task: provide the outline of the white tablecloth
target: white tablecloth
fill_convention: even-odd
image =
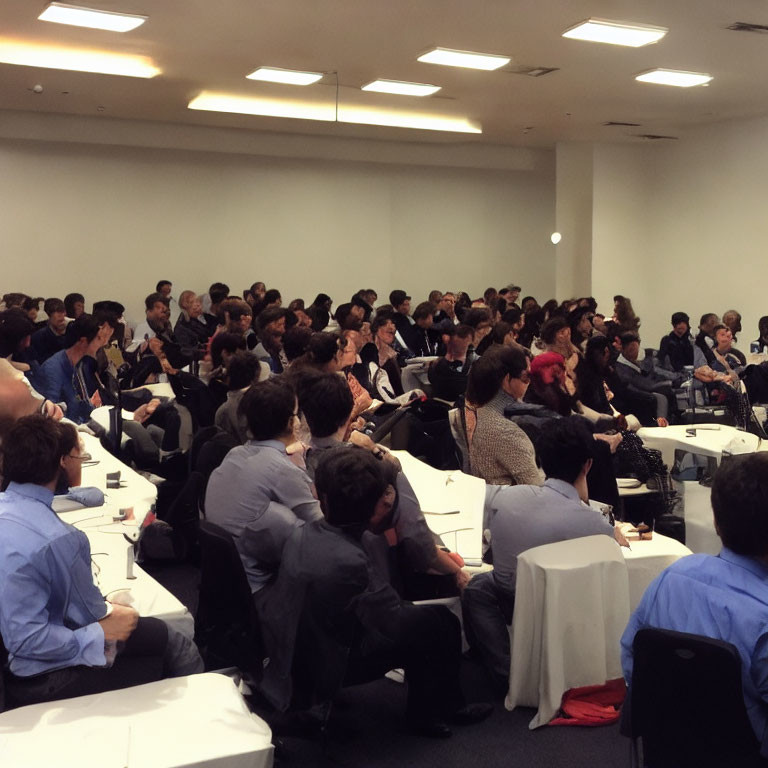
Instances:
[[[677,560],[692,553],[691,549],[674,539],[654,532],[652,540],[630,541],[631,550],[625,547],[620,548],[628,569],[629,601],[630,612],[634,611],[647,587],[662,571]]]
[[[161,681],[122,690],[24,707],[0,714],[0,764],[6,768],[157,768],[270,768],[272,761],[271,731],[265,722],[251,714],[231,679],[211,673]]]
[[[637,433],[647,448],[661,450],[663,461],[670,470],[674,466],[675,451],[679,449],[703,456],[711,456],[720,461],[724,449],[728,449],[730,453],[746,453],[756,451],[761,445],[758,437],[730,426],[718,424],[699,424],[695,425],[676,425],[667,427],[641,428]],[[696,435],[689,435],[687,430],[696,430]]]
[[[129,590],[133,606],[141,616],[160,618],[191,639],[194,635],[194,619],[184,605],[166,589],[137,565],[133,565],[134,580],[128,578],[128,558],[133,549],[123,534],[134,532],[155,500],[158,489],[150,482],[107,452],[93,436],[83,434],[85,449],[100,463],[83,468],[83,485],[98,487],[105,491],[106,498],[104,506],[59,513],[60,518],[85,532],[89,539],[96,582],[105,598],[121,590]],[[121,479],[126,482],[125,487],[118,489],[106,489],[106,474],[117,470],[121,471]],[[113,515],[117,515],[120,508],[133,507],[136,520],[132,523],[113,522]]]
[[[431,530],[442,538],[445,545],[461,555],[467,565],[478,566],[482,564],[482,540],[486,485],[484,480],[466,474],[458,470],[452,471],[436,470],[405,451],[392,451],[401,463],[402,469],[411,485],[422,509],[426,521]]]
[[[538,712],[528,726],[532,729],[545,724],[557,713],[564,692],[570,688],[603,683],[621,676],[620,638],[629,618],[629,594],[627,565],[615,541],[608,536],[598,535],[533,548],[518,556],[514,617],[510,630],[511,652],[510,686],[505,705],[511,710],[518,706],[538,707]]]

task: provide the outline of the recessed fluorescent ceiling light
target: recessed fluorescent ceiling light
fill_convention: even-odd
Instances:
[[[706,73],[660,69],[655,69],[640,74],[635,77],[637,81],[680,87],[690,87],[703,85],[708,83],[714,78]]]
[[[567,30],[562,36],[568,38],[633,47],[640,47],[659,41],[669,32],[666,28],[647,25],[633,24],[596,19],[589,19]]]
[[[148,57],[80,49],[59,47],[0,39],[0,63],[46,68],[145,78],[155,77],[161,72]]]
[[[38,18],[40,20],[63,24],[120,32],[125,32],[135,29],[146,21],[146,16],[104,11],[53,2],[48,6]]]
[[[322,73],[309,72],[267,67],[261,67],[245,77],[254,80],[285,84],[304,86],[315,83],[324,77]]]
[[[233,96],[223,93],[203,92],[188,104],[188,108],[198,110],[246,114],[262,116],[331,121],[336,121],[336,107],[334,103],[318,103],[266,98]],[[398,111],[373,109],[369,108],[338,106],[338,122],[469,133],[482,133],[481,126],[465,118]]]
[[[441,87],[427,84],[423,84],[400,81],[384,80],[380,79],[371,82],[361,87],[361,90],[399,95],[414,96],[429,96],[439,91]]]
[[[417,60],[421,62],[450,66],[484,70],[496,70],[510,63],[511,59],[505,56],[470,52],[447,49],[438,47],[420,56]]]

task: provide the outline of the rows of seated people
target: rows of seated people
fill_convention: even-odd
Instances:
[[[98,300],[89,314],[82,294],[44,300],[45,320],[37,322],[40,299],[6,293],[0,320],[0,428],[3,492],[0,496],[0,582],[15,585],[0,596],[0,635],[8,652],[9,695],[15,705],[130,684],[136,649],[150,647],[166,674],[183,674],[203,668],[194,646],[128,608],[106,604],[91,581],[86,537],[50,516],[51,499],[58,488],[79,485],[79,449],[74,425],[104,435],[93,411],[105,405],[133,412],[122,424],[125,442],[110,445],[123,461],[172,482],[187,470],[180,406],[189,411],[193,433],[222,436],[227,450],[209,471],[201,506],[207,520],[234,537],[262,630],[264,670],[257,686],[265,699],[280,712],[300,700],[328,700],[343,685],[372,679],[395,667],[404,668],[408,685],[407,720],[412,729],[427,736],[449,736],[452,724],[472,724],[490,714],[489,705],[465,703],[459,682],[461,643],[458,620],[444,606],[412,604],[414,600],[461,593],[467,638],[501,691],[509,671],[507,628],[513,612],[516,556],[531,546],[598,533],[624,540],[608,518],[585,503],[591,499],[618,506],[617,471],[634,458],[639,426],[664,426],[683,418],[677,390],[692,378],[742,419],[750,403],[767,401],[765,365],[750,365],[733,344],[741,328],[738,312],[702,316],[695,338],[685,312],[672,315],[672,332],[641,359],[640,322],[629,299],[617,295],[610,316],[598,313],[594,298],[539,303],[514,284],[473,301],[466,293],[434,291],[411,311],[411,296],[395,289],[382,305],[375,290],[363,289],[337,308],[326,293],[282,307],[281,293],[258,282],[236,297],[225,283],[213,283],[205,296],[186,289],[175,300],[171,282],[161,280],[145,300],[145,320],[130,329],[118,301]],[[391,431],[388,439],[444,468],[462,467],[488,483],[487,506],[494,571],[471,578],[461,558],[430,531],[412,488],[393,453],[370,436]],[[421,422],[427,397],[452,428],[436,432]],[[146,386],[165,380],[175,397],[156,397]],[[454,450],[430,453],[421,449],[430,436]],[[767,318],[751,351],[768,349]],[[305,663],[321,647],[323,664]],[[301,674],[310,666],[322,668],[322,676]],[[39,604],[48,606],[41,631]]]

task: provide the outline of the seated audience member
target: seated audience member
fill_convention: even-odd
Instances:
[[[338,325],[339,331],[350,330],[358,330],[364,320],[365,312],[363,308],[359,304],[351,303],[346,303],[338,306],[335,313],[335,319]]]
[[[510,283],[507,287],[506,299],[508,307],[517,309],[522,308],[517,304],[521,291],[521,287],[517,285]]]
[[[529,379],[528,362],[523,353],[510,347],[494,346],[473,364],[469,375],[467,393],[467,403],[476,409],[476,424],[472,433],[468,438],[471,470],[473,474],[482,478],[488,483],[498,485],[533,484],[540,485],[544,479],[536,465],[534,448],[529,438],[521,428],[505,417],[505,410],[510,403],[522,399],[526,391]]]
[[[606,324],[605,316],[599,313],[595,313],[592,322],[594,332],[593,335],[607,335],[608,330]]]
[[[65,296],[64,300],[67,316],[70,320],[76,319],[85,312],[85,299],[83,295],[79,293],[70,293]]]
[[[313,335],[312,329],[301,325],[297,325],[285,331],[282,341],[284,353],[289,366],[296,360],[306,353],[309,342]]]
[[[768,706],[766,702],[768,643],[768,599],[766,592],[768,572],[768,456],[762,452],[729,458],[721,464],[715,476],[711,492],[715,528],[724,545],[719,555],[695,554],[682,558],[664,570],[647,588],[622,637],[622,664],[625,681],[631,682],[633,666],[633,640],[639,630],[647,627],[665,629],[705,636],[734,644],[741,659],[742,690],[748,716],[757,737],[762,757],[768,757]]]
[[[319,293],[315,298],[306,311],[312,322],[312,330],[317,331],[325,330],[329,323],[331,307],[333,303],[331,297],[323,293]]]
[[[411,297],[407,295],[405,291],[401,290],[393,290],[388,297],[393,310],[391,318],[400,337],[398,340],[403,347],[410,348],[411,332],[413,321],[410,315],[410,307]]]
[[[545,314],[544,310],[536,305],[524,313],[523,325],[519,333],[517,340],[519,344],[533,351],[534,347],[534,340],[538,338],[540,333],[541,328],[545,321]]]
[[[209,340],[217,328],[212,316],[204,316],[201,299],[192,291],[183,291],[179,297],[179,304],[180,312],[174,327],[175,336],[183,352],[190,355],[198,355],[206,349]]]
[[[273,373],[281,373],[288,362],[283,351],[282,341],[286,328],[287,311],[278,306],[271,306],[262,310],[258,316],[258,322],[260,342],[253,350],[253,354],[260,360],[267,363]]]
[[[436,308],[439,303],[442,299],[443,295],[442,291],[438,290],[439,289],[435,289],[429,292],[428,298],[428,302],[433,304]]]
[[[621,342],[622,350],[616,362],[614,369],[619,379],[626,385],[628,392],[634,396],[641,395],[653,395],[656,401],[656,419],[665,421],[679,414],[671,381],[657,374],[653,370],[645,371],[640,368],[639,361],[640,337],[635,333],[629,332],[621,335]],[[659,427],[666,424],[659,423]]]
[[[439,331],[433,329],[435,306],[429,302],[423,302],[417,306],[413,313],[414,324],[411,329],[411,338],[414,345],[410,350],[417,356],[434,356],[438,354],[440,336]]]
[[[38,363],[31,354],[29,349],[32,335],[36,332],[35,326],[24,311],[19,308],[13,307],[0,313],[0,358],[6,359],[11,366],[24,374],[34,385],[38,369]]]
[[[768,349],[768,316],[762,316],[758,322],[758,339],[753,343],[756,345],[758,353],[765,353]]]
[[[703,353],[708,363],[711,363],[712,357],[711,350],[715,343],[714,338],[714,329],[716,325],[720,324],[720,320],[717,314],[713,313],[706,313],[700,317],[699,332],[695,338],[694,342],[696,347]]]
[[[75,428],[40,416],[30,416],[17,421],[2,444],[2,462],[5,490],[0,496],[0,632],[9,655],[10,674],[5,681],[7,699],[12,706],[55,700],[127,687],[158,678],[151,666],[142,670],[142,660],[162,663],[162,676],[178,676],[203,672],[203,663],[193,643],[158,619],[140,618],[133,608],[106,602],[92,580],[90,548],[86,534],[62,522],[50,507],[60,475],[68,487],[80,486],[82,457]]]
[[[742,318],[741,314],[737,311],[732,309],[725,312],[722,316],[722,323],[728,327],[731,331],[733,336],[733,341],[737,341],[737,336],[742,330],[741,322]]]
[[[714,338],[714,344],[707,356],[698,345],[694,351],[694,362],[695,374],[698,379],[709,382],[723,382],[734,386],[739,381],[739,374],[746,362],[745,356],[738,350],[732,347],[732,334],[730,329],[722,324],[716,324],[711,331]]]
[[[464,315],[462,319],[462,324],[469,326],[473,329],[472,347],[477,350],[482,341],[491,331],[493,325],[490,311],[484,307],[475,307],[469,309]],[[472,360],[476,356],[473,353]]]
[[[664,367],[674,371],[682,371],[685,366],[692,366],[694,354],[693,347],[693,339],[690,332],[689,316],[683,312],[675,312],[671,318],[673,329],[669,334],[661,339],[659,347],[659,359]]]
[[[510,325],[514,333],[514,339],[517,341],[519,335],[524,325],[525,319],[522,309],[512,309],[508,309],[501,315],[501,321]]]
[[[594,316],[594,312],[588,307],[578,307],[569,314],[568,320],[571,331],[570,341],[578,348],[583,351],[587,341],[592,335],[594,330],[592,323]]]
[[[143,361],[147,371],[155,373],[177,374],[178,370],[190,364],[196,354],[184,351],[174,333],[169,319],[170,313],[168,301],[161,293],[154,293],[145,298],[146,319],[136,327],[132,343],[126,351],[135,356],[136,364]],[[157,360],[144,360],[153,357]]]
[[[610,365],[612,344],[608,337],[596,336],[588,340],[584,356],[579,362],[575,370],[576,386],[576,396],[580,403],[593,411],[616,419],[616,427],[623,430],[627,428],[627,421],[625,416],[612,407],[610,400],[614,398],[606,384],[606,377],[611,374],[612,370]]]
[[[163,296],[167,300],[169,308],[169,322],[174,325],[179,315],[180,307],[176,300],[172,295],[172,283],[167,280],[161,280],[157,282],[155,291]]]
[[[427,373],[432,389],[433,397],[453,402],[466,392],[468,373],[467,352],[475,334],[471,327],[463,325],[455,326],[451,324],[442,328],[442,342],[446,349],[446,354],[429,366]]]
[[[437,305],[437,311],[434,317],[434,326],[440,327],[441,329],[447,325],[458,325],[459,321],[455,314],[456,297],[454,293],[450,292],[445,292]]]
[[[253,592],[258,592],[272,578],[272,571],[251,546],[262,535],[269,535],[273,525],[282,531],[284,526],[319,519],[321,514],[317,500],[313,494],[309,477],[291,461],[285,449],[294,442],[297,419],[297,401],[293,388],[285,381],[270,379],[254,384],[244,396],[241,405],[246,418],[251,439],[245,445],[232,449],[209,479],[205,499],[206,519],[221,526],[233,536]],[[287,518],[269,506],[270,502],[277,502],[287,508]]]
[[[85,380],[77,371],[77,366],[85,356],[95,357],[96,353],[106,342],[105,334],[94,315],[81,314],[67,329],[67,347],[50,357],[41,367],[36,378],[36,388],[46,398],[56,403],[66,403],[66,417],[77,423],[82,423],[87,421],[93,408],[102,404],[98,394],[89,395]]]
[[[2,300],[3,310],[13,309],[14,308],[22,310],[24,301],[30,297],[26,294],[18,292],[11,292],[3,295]]]
[[[373,680],[394,667],[404,668],[408,688],[407,721],[409,728],[420,735],[440,738],[452,735],[448,723],[469,724],[485,719],[492,709],[488,704],[465,705],[459,682],[461,647],[459,622],[444,606],[403,603],[391,586],[376,583],[370,574],[368,557],[359,543],[365,532],[382,533],[390,524],[392,490],[379,462],[367,450],[339,448],[325,452],[314,475],[324,518],[292,530],[284,547],[277,581],[266,589],[259,610],[269,662],[265,667],[261,691],[279,710],[285,710],[293,699],[330,700],[344,684],[351,685]]]
[[[515,596],[517,557],[523,552],[534,547],[597,534],[614,535],[614,529],[606,518],[588,504],[587,475],[592,465],[595,443],[585,424],[568,419],[546,421],[540,428],[536,446],[546,478],[544,485],[520,485],[504,488],[489,486],[486,495],[486,507],[490,509],[490,524],[494,571],[474,576],[465,590],[462,599],[465,632],[472,648],[476,650],[502,689],[506,687],[510,666],[508,634],[507,626],[511,623]]]
[[[214,282],[210,287],[208,293],[203,295],[201,299],[203,310],[206,315],[211,315],[216,321],[219,304],[229,296],[230,290],[229,286],[221,282]]]
[[[571,391],[575,391],[575,371],[583,354],[573,343],[571,339],[571,329],[567,319],[562,316],[556,315],[548,320],[540,329],[540,347],[535,349],[533,345],[531,351],[534,356],[544,351],[560,354],[566,362],[567,387]]]
[[[520,305],[521,309],[523,313],[527,313],[535,308],[539,307],[538,303],[535,297],[531,296],[526,296],[521,300]]]
[[[251,350],[255,348],[258,343],[258,339],[252,327],[253,319],[253,313],[251,307],[243,300],[235,298],[229,298],[220,303],[217,315],[219,324],[216,332],[225,332],[236,334],[242,334],[246,342],[247,349]]]
[[[639,316],[638,318],[633,309],[631,299],[619,295],[614,297],[614,313],[613,320],[619,327],[621,333],[632,332],[637,333],[641,324]]]
[[[309,339],[305,353],[292,364],[289,377],[294,383],[302,375],[309,372],[320,373],[336,373],[343,369],[345,351],[348,345],[347,337],[328,332],[314,333]],[[351,365],[353,360],[346,361]]]
[[[216,410],[214,424],[243,444],[248,440],[248,430],[247,419],[240,406],[244,395],[255,381],[262,381],[268,379],[270,374],[269,367],[244,351],[240,350],[231,355],[226,368],[227,400]]]
[[[33,324],[37,327],[43,327],[45,323],[38,323],[38,316],[40,305],[45,300],[41,297],[34,298],[30,297],[26,297],[22,303],[21,307]]]
[[[243,297],[252,308],[256,305],[261,303],[266,292],[266,286],[264,282],[258,281],[253,283],[249,289],[243,292]]]
[[[378,460],[387,461],[397,495],[390,532],[387,537],[365,534],[362,542],[378,576],[413,599],[426,598],[428,594],[418,596],[413,593],[419,589],[419,576],[429,573],[454,576],[457,588],[463,588],[469,578],[457,560],[439,548],[425,521],[413,489],[392,455],[361,432],[352,431],[345,443],[353,414],[354,400],[342,377],[334,374],[322,374],[306,378],[299,384],[299,407],[308,424],[311,436],[306,459],[307,470],[313,478],[315,470],[325,451],[342,444],[358,446],[370,451]],[[398,568],[392,569],[391,547],[396,547]]]

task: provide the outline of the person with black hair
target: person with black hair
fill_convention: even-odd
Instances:
[[[587,340],[592,336],[594,330],[592,323],[595,312],[586,306],[579,306],[569,314],[568,320],[571,331],[570,342],[579,349],[583,350]]]
[[[169,308],[169,320],[171,324],[175,323],[179,315],[179,305],[174,297],[171,295],[172,291],[172,282],[167,280],[161,280],[157,282],[155,290],[163,296],[167,300]]]
[[[227,299],[230,293],[230,289],[228,285],[222,282],[214,282],[211,285],[207,294],[204,294],[201,298],[204,313],[212,315],[215,318],[217,314],[219,304],[226,299]]]
[[[453,402],[466,393],[469,368],[467,361],[467,354],[475,333],[471,327],[464,325],[455,326],[451,323],[442,328],[441,342],[446,351],[444,355],[428,367],[427,374],[432,390],[433,397]]]
[[[67,316],[70,319],[75,319],[85,312],[85,299],[82,294],[74,292],[66,295],[63,301],[65,305]]]
[[[414,324],[411,328],[411,351],[417,356],[434,356],[438,354],[441,333],[433,328],[435,312],[435,305],[429,302],[421,302],[415,309],[412,316]]]
[[[536,447],[546,478],[544,485],[519,485],[512,487],[489,486],[486,496],[486,510],[489,515],[494,568],[492,572],[476,575],[465,590],[462,599],[465,632],[471,647],[477,651],[501,690],[505,689],[510,665],[507,626],[511,623],[515,596],[517,559],[519,554],[533,547],[596,534],[620,537],[602,513],[588,505],[587,475],[592,465],[595,443],[589,427],[577,420],[567,419],[552,419],[543,422],[539,430]]]
[[[260,342],[253,349],[253,354],[260,360],[267,363],[274,374],[282,373],[288,361],[283,350],[282,338],[286,331],[288,310],[277,306],[270,306],[260,312],[257,319]]]
[[[296,360],[306,353],[309,342],[313,335],[313,330],[310,328],[298,325],[286,330],[283,339],[283,350],[289,366]]]
[[[90,395],[82,373],[78,371],[78,364],[87,355],[95,358],[96,351],[103,347],[108,338],[94,315],[82,314],[67,327],[67,346],[49,358],[40,368],[35,378],[35,388],[46,398],[56,403],[66,403],[66,417],[77,423],[82,423],[88,420],[93,408],[102,405],[98,392]]]
[[[401,601],[391,586],[377,583],[370,573],[370,562],[360,541],[367,533],[380,534],[391,525],[393,489],[380,463],[367,451],[355,447],[326,450],[318,465],[314,479],[324,518],[293,530],[284,545],[277,581],[268,588],[259,609],[269,659],[261,684],[261,692],[278,710],[285,710],[292,700],[329,701],[343,685],[353,685],[375,679],[394,667],[404,668],[408,689],[407,726],[420,736],[448,738],[452,733],[449,723],[468,725],[487,718],[493,708],[488,704],[465,704],[459,681],[461,650],[459,622],[443,605],[418,606]]]
[[[248,438],[247,418],[240,408],[243,396],[254,382],[266,380],[270,374],[269,367],[244,350],[237,350],[229,360],[226,367],[227,400],[217,410],[215,415],[214,424],[237,440],[240,444],[244,444]]]
[[[622,667],[626,682],[631,682],[633,665],[633,640],[640,628],[651,627],[701,635],[734,644],[741,658],[742,690],[748,716],[756,734],[763,758],[768,755],[768,573],[768,453],[753,453],[724,459],[714,477],[711,493],[715,529],[723,544],[719,555],[695,554],[680,559],[664,570],[647,588],[622,637]]]
[[[680,372],[686,366],[692,366],[694,357],[693,338],[690,333],[690,317],[684,312],[674,312],[671,317],[672,331],[660,340],[658,357],[662,366],[669,370]]]
[[[203,672],[203,665],[194,643],[155,618],[140,618],[133,608],[106,602],[92,580],[90,543],[84,533],[62,522],[51,508],[55,490],[61,477],[66,487],[80,486],[83,456],[75,427],[37,415],[21,419],[12,427],[2,446],[4,489],[0,496],[0,631],[9,656],[10,672],[3,675],[7,704],[14,706],[57,700],[131,686],[165,676],[178,676]]]
[[[6,359],[10,366],[26,375],[32,381],[40,367],[29,349],[32,335],[36,332],[35,326],[24,311],[20,308],[13,307],[0,313],[0,358]]]
[[[243,397],[240,408],[246,417],[250,438],[247,443],[230,451],[222,463],[212,474],[208,483],[205,499],[206,518],[232,534],[244,565],[252,591],[257,593],[272,577],[272,570],[249,545],[274,524],[280,526],[286,522],[292,525],[321,518],[318,502],[313,494],[309,477],[288,457],[287,448],[295,442],[298,409],[295,391],[286,381],[273,378],[253,384]],[[270,506],[270,501],[283,505],[283,515]]]
[[[476,409],[476,425],[472,434],[468,436],[470,465],[473,474],[482,478],[488,483],[500,485],[517,484],[539,484],[544,480],[536,464],[534,447],[525,432],[516,424],[506,418],[504,414],[508,405],[522,399],[527,389],[529,380],[528,361],[522,352],[511,347],[494,345],[470,369],[466,398],[469,408]]]

